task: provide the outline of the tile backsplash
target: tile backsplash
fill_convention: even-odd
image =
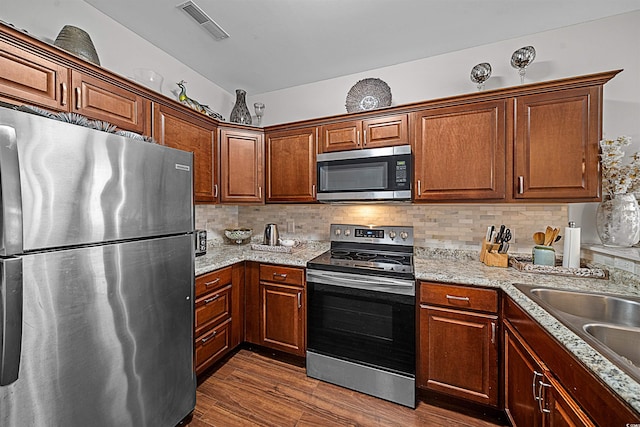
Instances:
[[[196,227],[208,229],[209,239],[223,240],[223,229],[231,227],[241,227],[252,228],[258,239],[267,223],[277,223],[281,236],[289,236],[304,240],[329,240],[329,224],[334,223],[388,225],[410,225],[414,227],[415,246],[455,249],[478,250],[488,225],[504,224],[512,230],[514,239],[511,243],[511,252],[530,252],[533,245],[531,235],[537,231],[543,231],[547,225],[563,228],[568,220],[567,204],[541,205],[534,204],[520,205],[494,204],[465,204],[447,205],[443,204],[421,205],[413,204],[385,205],[275,204],[259,206],[232,206],[198,205],[196,209]],[[562,244],[557,249],[562,250]]]

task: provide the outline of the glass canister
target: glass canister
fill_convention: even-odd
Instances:
[[[555,266],[555,249],[551,246],[540,245],[536,245],[533,249],[532,254],[533,264],[538,265]]]

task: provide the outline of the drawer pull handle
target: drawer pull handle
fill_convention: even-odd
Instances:
[[[220,294],[219,294],[204,300],[205,305],[216,300],[220,297]]]
[[[66,106],[67,104],[67,87],[66,83],[62,82],[60,86],[61,86],[61,104],[62,106]]]
[[[495,344],[496,340],[496,322],[491,322],[491,343],[494,344]]]
[[[273,277],[276,278],[283,279],[281,280],[286,280],[287,276],[287,274],[283,273],[273,273]]]
[[[447,299],[461,301],[470,301],[469,297],[463,297],[448,295],[447,293],[446,298]]]
[[[538,372],[534,370],[533,374],[532,383],[532,389],[533,399],[537,401],[538,400],[540,400],[540,398],[536,391],[536,381],[537,377],[543,377],[543,374]]]
[[[76,100],[76,109],[80,110],[82,107],[82,95],[80,86],[75,88]]]
[[[524,192],[524,177],[522,176],[518,176],[518,194],[523,194]]]
[[[546,408],[547,404],[544,399],[544,394],[543,387],[551,387],[551,385],[546,383],[545,384],[542,380],[540,381],[539,382],[539,388],[538,393],[539,397],[538,401],[538,405],[540,412],[545,413],[549,413],[552,411]]]
[[[217,331],[213,331],[213,333],[207,337],[203,338],[202,337],[201,343],[204,344],[215,337],[217,335]]]
[[[213,285],[219,283],[220,279],[221,278],[217,278],[213,280],[205,283],[205,287],[208,287]]]

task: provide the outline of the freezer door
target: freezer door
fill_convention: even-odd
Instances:
[[[9,255],[44,249],[189,232],[194,229],[192,185],[193,175],[191,153],[26,113],[0,107],[0,174],[2,211],[0,233],[0,255]]]
[[[0,425],[4,427],[47,426],[99,426],[173,427],[194,409],[196,381],[193,363],[193,298],[194,264],[191,235],[170,237],[22,256],[23,321],[21,353],[18,380],[0,388]]]

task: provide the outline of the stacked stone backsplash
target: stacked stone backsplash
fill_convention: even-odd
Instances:
[[[197,229],[203,229],[207,230],[208,246],[215,246],[224,242],[226,238],[224,236],[224,229],[229,228],[238,228],[238,206],[206,205],[196,205],[195,212],[195,225]]]
[[[532,236],[534,232],[543,230],[548,225],[561,228],[567,223],[568,214],[566,205],[507,205],[503,204],[425,205],[330,205],[326,204],[314,205],[283,205],[243,206],[238,207],[238,226],[254,228],[254,234],[260,234],[267,223],[278,223],[280,235],[306,240],[329,240],[329,227],[330,223],[389,225],[410,225],[414,227],[414,246],[452,249],[479,250],[487,226],[504,224],[512,230],[514,239],[511,243],[511,253],[519,252],[530,253],[533,245]],[[562,244],[557,249],[562,250]]]
[[[329,224],[334,223],[389,225],[412,225],[414,229],[415,247],[454,249],[466,251],[478,251],[487,226],[504,224],[511,228],[514,237],[510,250],[510,254],[530,254],[533,246],[532,233],[543,230],[548,225],[563,229],[568,220],[568,204],[541,205],[537,204],[515,205],[500,204],[420,205],[329,205],[325,204],[311,205],[293,205],[277,204],[260,206],[240,206],[196,205],[196,227],[207,230],[210,247],[229,242],[224,236],[224,228],[246,227],[254,230],[252,241],[261,242],[265,225],[272,222],[278,224],[280,235],[305,240],[329,240]],[[583,248],[582,255],[584,260],[640,276],[640,262],[637,255],[630,259],[614,255],[598,254]],[[562,240],[555,244],[558,255],[562,253],[563,244]],[[287,229],[295,228],[293,233]]]

